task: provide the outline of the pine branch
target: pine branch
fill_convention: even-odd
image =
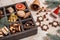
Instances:
[[[50,6],[49,4],[47,8],[53,8],[58,7],[58,4],[50,4]]]
[[[60,40],[60,37],[56,35],[47,34],[48,37],[53,40]]]
[[[51,2],[56,1],[60,1],[58,0],[45,0],[48,1],[53,1]]]
[[[60,2],[55,0],[51,1],[53,0],[47,0],[45,1],[48,5],[47,9],[48,8],[54,8],[60,5]]]
[[[3,19],[2,17],[0,21],[1,23],[0,24],[2,24],[6,26],[10,25],[9,24],[8,19],[7,21],[7,17],[3,17]]]

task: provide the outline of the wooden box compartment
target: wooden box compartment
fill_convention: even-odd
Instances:
[[[8,26],[6,26],[10,32],[8,33],[8,35],[4,35],[5,36],[0,38],[0,40],[18,40],[18,39],[25,38],[25,37],[28,37],[32,35],[34,35],[37,34],[37,28],[35,24],[33,17],[32,17],[31,12],[29,11],[29,9],[26,2],[25,1],[24,2],[17,3],[12,5],[10,5],[0,8],[0,10],[2,10],[3,14],[1,15],[2,17],[0,19],[4,17],[7,17],[7,21],[12,21],[8,19],[10,18],[11,15],[12,14],[14,13],[14,15],[16,15],[18,18],[15,22],[9,22],[9,25]],[[25,13],[30,12],[30,15],[27,18],[22,18],[22,17],[20,17],[17,15],[17,11],[20,11],[16,9],[16,4],[24,4],[26,8],[25,8],[25,10],[23,10]],[[15,23],[15,24],[20,24],[20,28],[19,27],[20,31],[14,33],[11,33],[10,28],[11,27],[10,25],[11,25]],[[13,13],[10,13],[7,9],[10,7],[12,7],[14,11],[13,11]],[[29,27],[25,25],[29,25]],[[20,10],[21,11],[21,10]]]

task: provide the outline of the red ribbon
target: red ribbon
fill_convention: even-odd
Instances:
[[[60,8],[60,7],[57,7],[53,12],[57,15],[58,15]]]

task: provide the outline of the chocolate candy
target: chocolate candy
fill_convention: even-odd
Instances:
[[[27,7],[23,4],[16,4],[16,6],[15,6],[17,10],[25,10],[26,8]]]
[[[0,30],[0,37],[4,37],[3,34],[2,30]]]
[[[23,11],[17,11],[17,15],[20,17],[25,17],[25,12]]]
[[[0,18],[3,18],[5,16],[0,15]]]
[[[3,13],[2,9],[1,11],[0,9],[0,15],[4,14]]]
[[[6,9],[10,12],[8,13],[13,13],[14,11],[15,10],[11,7],[9,7]]]
[[[13,26],[14,26],[16,31],[21,31],[20,26],[22,26],[18,23],[19,24],[13,24]]]
[[[33,27],[34,27],[34,25],[32,21],[27,21],[24,25],[25,30],[26,29],[29,29]]]
[[[46,17],[46,15],[43,15],[44,20]]]
[[[11,33],[15,33],[16,32],[14,27],[12,26],[10,26],[10,29]]]
[[[8,35],[10,31],[8,29],[5,25],[1,30],[2,30],[2,32],[6,35]]]
[[[18,23],[19,24],[15,23],[10,25],[10,29],[11,33],[21,32],[19,31],[21,31],[21,27],[20,29],[21,25]]]
[[[27,12],[24,17],[25,18],[29,17],[30,16],[30,12]]]
[[[11,22],[16,22],[18,19],[17,15],[14,14],[16,13],[12,13],[9,18],[8,21]]]

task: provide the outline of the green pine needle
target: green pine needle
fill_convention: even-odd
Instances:
[[[57,33],[60,33],[60,29],[59,30],[58,28]]]
[[[58,6],[57,4],[51,4],[46,8],[54,8]]]
[[[55,0],[51,1],[53,0],[46,0],[47,4],[48,2],[48,7],[46,8],[54,8],[60,5],[60,2]]]
[[[0,24],[0,29],[4,27],[4,25],[2,24]]]

